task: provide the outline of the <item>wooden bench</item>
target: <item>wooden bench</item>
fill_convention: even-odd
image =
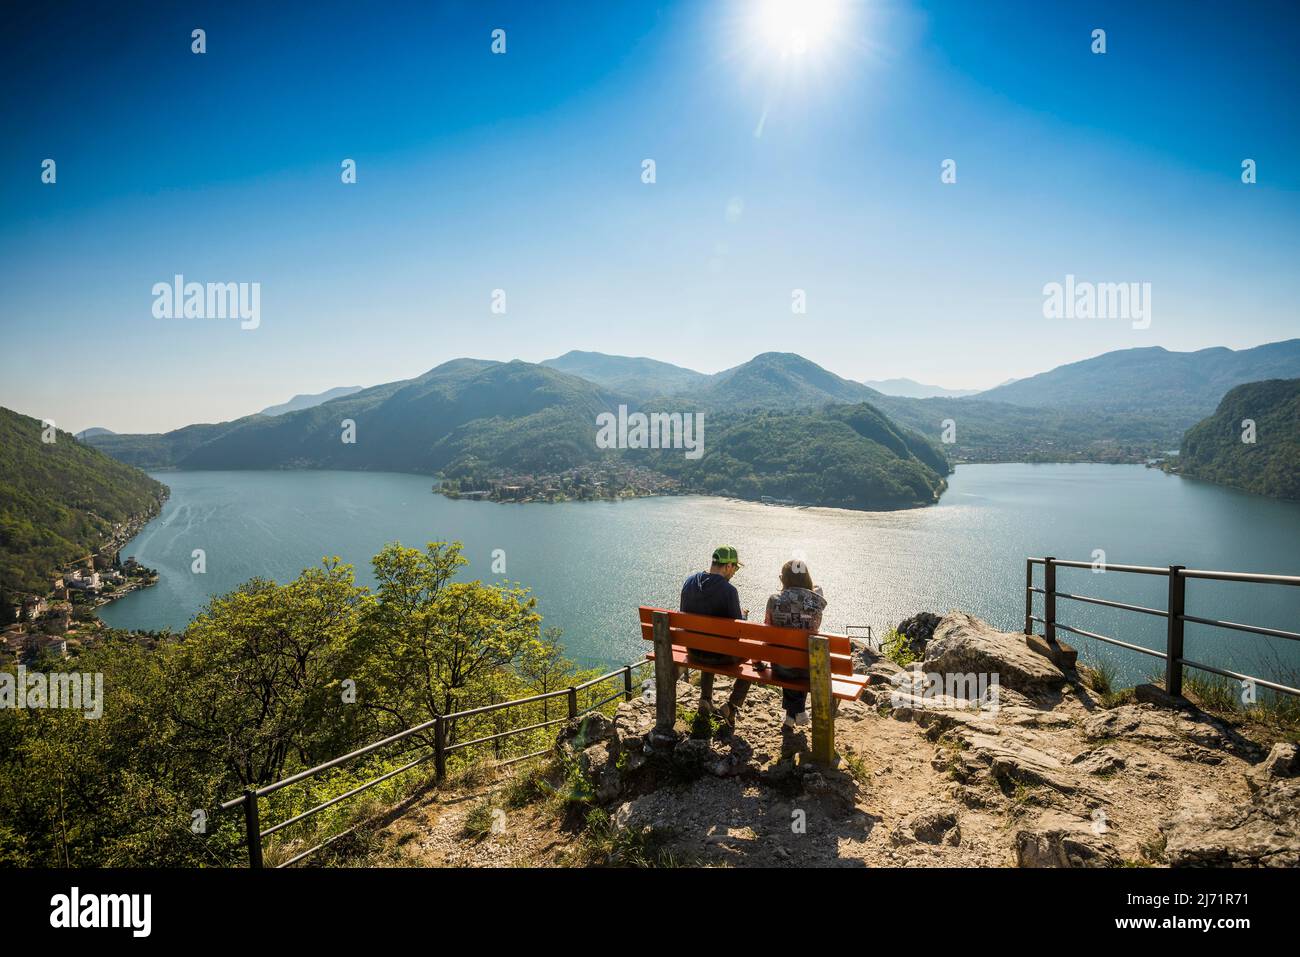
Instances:
[[[868,679],[853,673],[852,649],[848,636],[807,632],[744,621],[643,607],[638,608],[643,638],[654,642],[654,650],[646,656],[656,662],[656,733],[664,739],[674,736],[672,730],[676,720],[676,683],[678,666],[725,675],[751,682],[810,692],[812,700],[812,758],[826,765],[834,764],[834,701],[859,699]],[[742,659],[740,664],[711,664],[688,659],[690,650],[718,653]],[[782,678],[773,671],[772,663],[810,672],[807,680]],[[755,666],[755,661],[765,664],[761,671]]]

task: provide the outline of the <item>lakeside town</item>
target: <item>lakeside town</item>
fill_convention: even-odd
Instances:
[[[512,474],[491,478],[472,476],[444,480],[433,487],[433,491],[449,498],[512,503],[614,500],[663,495],[682,494],[680,482],[648,468],[628,465],[585,465],[557,473],[533,474]]]
[[[43,656],[66,658],[77,653],[84,644],[100,635],[105,627],[94,610],[133,591],[157,583],[159,573],[140,564],[132,556],[121,562],[116,554],[94,553],[52,580],[50,594],[46,596],[27,595],[0,610],[3,621],[0,637],[0,663],[16,662],[26,664]]]
[[[107,542],[91,553],[66,563],[52,573],[49,590],[44,594],[6,594],[0,602],[0,664],[30,664],[44,658],[66,659],[79,653],[83,646],[101,636],[107,628],[95,613],[97,608],[158,581],[158,572],[141,564],[132,556],[122,559],[121,550],[157,512],[155,508],[128,521],[116,524]]]

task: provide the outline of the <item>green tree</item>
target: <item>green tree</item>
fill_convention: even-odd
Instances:
[[[309,569],[285,586],[257,578],[216,599],[186,629],[184,640],[170,647],[166,662],[165,691],[178,732],[178,747],[214,752],[242,786],[263,785],[279,779],[291,757],[304,764],[338,753],[339,746],[354,739],[359,710],[346,703],[343,682],[349,678],[359,624],[373,600],[355,584],[352,567],[329,558],[320,569]]]
[[[508,670],[537,642],[541,618],[535,611],[536,600],[523,587],[454,581],[455,572],[466,563],[460,543],[430,542],[424,552],[394,543],[385,547],[373,560],[378,600],[369,610],[366,626],[365,687],[375,689],[375,707],[400,728],[408,728],[448,713],[492,701],[509,685]]]

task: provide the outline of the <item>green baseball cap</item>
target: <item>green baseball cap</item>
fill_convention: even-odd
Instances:
[[[714,564],[722,565],[733,564],[741,568],[737,550],[734,547],[727,545],[723,545],[716,548],[712,555],[712,560]]]

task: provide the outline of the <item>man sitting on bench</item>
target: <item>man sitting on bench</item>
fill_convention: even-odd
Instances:
[[[693,574],[683,584],[680,601],[680,611],[690,613],[733,619],[747,618],[747,611],[742,611],[738,591],[729,581],[740,568],[737,550],[731,546],[724,545],[714,549],[710,571]],[[718,711],[719,715],[729,726],[734,727],[737,713],[745,698],[750,682],[736,679],[728,702]],[[691,649],[688,654],[688,662],[722,665],[741,664],[744,659],[722,654]],[[709,714],[712,710],[713,672],[701,671],[700,678],[701,695],[700,714]]]

